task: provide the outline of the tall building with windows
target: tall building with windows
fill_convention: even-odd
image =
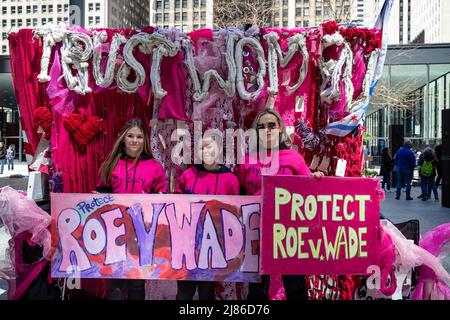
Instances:
[[[274,0],[274,26],[285,27],[313,27],[330,20],[335,20],[340,23],[350,21],[352,20],[352,1],[348,0]]]
[[[31,28],[48,24],[55,24],[62,21],[67,21],[69,17],[74,18],[79,12],[85,19],[73,19],[76,21],[84,21],[84,27],[88,28],[91,27],[138,27],[149,25],[149,0],[135,0],[131,1],[119,0],[91,0],[77,1],[83,5],[81,10],[73,10],[72,4],[77,5],[76,1],[62,0],[35,0],[31,1],[19,0],[0,0],[0,55],[8,55],[9,50],[8,45],[8,32],[15,32],[21,28]]]
[[[410,36],[411,42],[431,44],[432,43],[450,43],[450,28],[448,24],[450,20],[450,1],[446,0],[430,0],[426,1],[416,0],[411,0],[411,8],[412,6],[411,19],[412,22],[410,28],[411,38]]]
[[[196,29],[205,28],[212,28],[213,18],[213,0],[150,0],[150,24],[152,25],[166,28],[175,26],[183,32],[189,32]]]
[[[0,0],[0,8],[1,12],[0,19],[0,55],[8,55],[9,51],[8,38],[8,32],[15,32],[21,28],[31,28],[49,23],[55,23],[66,20],[69,15],[69,0],[26,1],[14,0]]]

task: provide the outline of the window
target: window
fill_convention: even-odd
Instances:
[[[94,17],[90,16],[88,18],[88,24],[91,25],[93,24],[93,18]]]
[[[38,13],[38,6],[37,5],[33,5],[32,10],[33,8],[33,13]],[[50,13],[50,10],[49,11]]]
[[[2,27],[4,27],[4,29],[7,25],[7,20],[2,20]]]
[[[285,9],[283,11],[283,17],[288,17],[288,11],[289,10]]]
[[[53,5],[48,5],[48,11],[49,13],[53,13]]]
[[[37,18],[33,18],[32,20],[32,24],[33,26],[37,26],[38,22],[38,19]]]
[[[156,14],[155,17],[156,24],[157,23],[162,21],[162,14]]]
[[[201,12],[201,19],[204,20],[206,19],[206,12]]]
[[[95,6],[95,10],[96,12],[100,11],[100,3],[96,3]]]
[[[17,20],[13,19],[11,21],[11,27],[16,27],[16,21]]]
[[[4,32],[2,34],[2,40],[7,40],[7,34],[8,33]]]
[[[11,14],[16,14],[16,8],[17,7],[13,6],[9,9],[11,9]]]
[[[169,9],[170,7],[170,5],[169,0],[165,0],[164,3],[164,9]]]
[[[193,20],[196,21],[200,20],[199,19],[199,12],[194,12],[193,16]]]
[[[316,15],[317,15],[321,16],[322,14],[322,8],[316,8]]]
[[[69,8],[69,5],[68,4],[64,4],[64,12],[68,12]]]
[[[304,21],[303,24],[304,27],[309,27],[309,21]]]
[[[100,18],[101,17],[97,16],[95,18],[95,24],[98,25],[100,24]]]
[[[6,16],[7,12],[7,7],[2,7],[2,14],[5,14]]]
[[[26,11],[27,13],[31,13],[31,6],[27,5],[29,6],[26,6]]]
[[[62,6],[63,5],[59,4],[57,6],[57,11],[58,13],[62,13]]]
[[[296,8],[296,15],[297,17],[302,15],[302,8]]]
[[[180,0],[176,0],[175,3],[175,8],[180,8],[181,5]]]
[[[48,22],[49,24],[53,23],[53,18],[48,18]]]
[[[187,8],[187,0],[182,0],[182,8]]]
[[[90,12],[93,11],[93,3],[89,3],[88,7],[88,11]]]
[[[187,12],[183,12],[182,14],[182,18],[185,22],[188,18],[188,16]]]
[[[26,26],[29,27],[31,26],[31,19],[27,18],[29,19],[26,19]]]
[[[201,5],[202,7],[206,7],[206,0],[201,0]]]
[[[164,13],[164,22],[167,22],[169,19],[169,14],[168,13]]]
[[[194,0],[193,2],[193,6],[196,7],[200,6],[199,5],[199,0]]]
[[[309,8],[304,8],[303,11],[303,15],[305,16],[309,16]]]
[[[18,19],[17,21],[17,25],[18,27],[22,27],[23,24],[22,19]]]
[[[2,53],[6,53],[7,51],[6,45],[2,45]]]
[[[22,14],[22,6],[19,6],[17,10],[18,10],[18,14]]]
[[[162,9],[162,1],[156,1],[156,9]]]
[[[42,25],[45,25],[47,21],[46,22],[46,18],[42,18]]]
[[[180,21],[180,13],[178,12],[176,13],[175,14],[175,21]]]

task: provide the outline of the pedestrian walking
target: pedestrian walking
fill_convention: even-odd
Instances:
[[[8,167],[8,171],[13,171],[14,169],[15,148],[15,145],[13,144],[11,144],[6,151],[6,159]]]
[[[1,140],[0,142],[0,174],[3,174],[4,166],[6,158],[6,149],[4,144]]]
[[[414,154],[411,150],[412,144],[410,140],[405,140],[403,146],[396,152],[395,159],[395,164],[397,168],[397,187],[396,200],[400,200],[401,190],[404,185],[406,188],[406,200],[414,200],[411,196],[411,182],[413,174],[414,169],[416,165],[416,159]]]
[[[389,193],[393,192],[390,187],[391,181],[391,177],[392,171],[394,167],[394,161],[391,156],[389,148],[385,147],[382,151],[382,157],[381,164],[380,173],[383,177],[382,183],[382,187],[385,191]]]
[[[438,162],[437,158],[435,156],[433,149],[428,146],[423,152],[423,157],[420,158],[418,163],[419,167],[419,173],[421,180],[422,198],[421,196],[422,201],[427,201],[431,196],[431,192],[432,190],[436,201],[439,201],[435,179],[437,170]]]

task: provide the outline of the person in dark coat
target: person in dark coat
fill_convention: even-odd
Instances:
[[[423,153],[423,157],[420,158],[418,162],[419,170],[419,174],[421,179],[422,197],[421,196],[422,201],[427,201],[431,196],[431,192],[432,190],[436,201],[439,201],[435,179],[437,170],[438,162],[437,158],[435,157],[434,150],[428,146]]]
[[[382,188],[387,192],[392,192],[390,186],[391,177],[392,171],[394,167],[394,161],[391,156],[390,154],[389,147],[388,149],[387,147],[382,150],[382,154],[381,165],[380,173],[383,177],[382,184]],[[385,187],[386,184],[386,189]]]
[[[402,187],[406,185],[406,200],[413,200],[410,194],[411,190],[411,182],[413,174],[414,169],[416,165],[416,159],[414,154],[411,150],[412,144],[410,140],[404,140],[404,146],[399,149],[396,153],[395,158],[395,164],[398,170],[397,173],[397,189],[396,200],[400,200],[401,191]]]
[[[438,187],[441,182],[442,178],[442,146],[440,143],[439,145],[435,147],[435,155],[438,162],[437,167],[437,173],[436,184],[436,188]]]

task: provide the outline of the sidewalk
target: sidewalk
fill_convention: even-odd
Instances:
[[[14,170],[8,171],[7,165],[4,166],[3,174],[0,174],[0,187],[8,185],[17,190],[27,190],[28,184],[28,166],[26,162],[19,162],[16,160],[14,164]]]

